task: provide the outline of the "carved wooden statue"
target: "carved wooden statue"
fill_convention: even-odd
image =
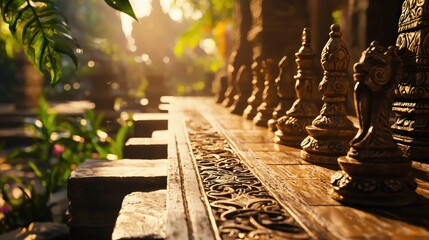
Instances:
[[[234,96],[235,96],[237,92],[237,88],[236,77],[238,69],[235,68],[233,64],[235,63],[237,56],[237,51],[233,51],[235,52],[232,52],[230,57],[229,62],[227,69],[227,73],[228,85],[227,90],[225,94],[225,98],[223,102],[222,103],[225,107],[229,107],[233,104],[234,100]]]
[[[253,121],[255,125],[267,127],[267,122],[272,116],[273,111],[278,104],[278,99],[277,92],[275,84],[275,80],[279,73],[279,69],[275,61],[269,58],[263,61],[264,80],[265,80],[264,84],[265,86],[263,94],[263,101],[259,107],[257,108],[258,112]]]
[[[402,59],[404,66],[404,73],[402,79],[397,85],[395,91],[395,100],[393,104],[393,109],[396,115],[396,120],[392,127],[395,141],[398,143],[405,157],[412,160],[429,162],[429,114],[429,53],[428,49],[429,41],[429,0],[405,0],[403,2],[401,15],[399,19],[398,32],[399,33],[396,44],[399,48],[398,54]]]
[[[331,26],[330,38],[324,48],[321,55],[321,62],[324,72],[324,76],[319,85],[319,90],[323,95],[322,99],[324,103],[319,115],[313,120],[312,125],[305,127],[309,135],[306,137],[301,144],[302,149],[301,156],[304,160],[315,163],[323,163],[336,164],[338,157],[346,154],[348,150],[350,141],[355,134],[356,130],[351,121],[347,118],[346,107],[346,101],[349,87],[347,82],[346,73],[349,60],[349,55],[345,44],[341,37],[340,26],[335,24]]]
[[[246,119],[251,120],[256,116],[258,107],[262,102],[262,96],[264,89],[264,75],[262,65],[262,59],[261,57],[257,57],[253,63],[252,66],[252,74],[253,78],[252,82],[253,88],[252,95],[248,98],[247,103],[248,101],[248,105],[246,108],[243,113],[243,115]]]
[[[221,76],[219,80],[218,92],[217,90],[215,98],[216,99],[216,103],[220,103],[219,104],[223,102],[225,98],[225,94],[227,90],[227,84],[228,79],[227,76]]]
[[[293,77],[296,79],[295,89],[297,98],[290,109],[285,113],[287,114],[277,120],[277,130],[275,133],[275,142],[295,147],[299,147],[303,139],[307,136],[306,127],[307,125],[311,125],[312,120],[318,115],[318,109],[315,102],[311,98],[312,88],[312,82],[314,78],[313,69],[314,59],[315,55],[310,45],[311,37],[309,29],[305,28],[302,34],[302,45],[298,52],[295,55],[298,68],[297,74]]]
[[[287,56],[285,56],[280,60],[279,65],[280,72],[278,76],[275,81],[277,89],[277,93],[279,101],[278,105],[273,112],[272,117],[268,122],[268,126],[270,130],[275,131],[277,130],[277,125],[276,127],[277,119],[285,115],[286,111],[290,108],[293,103],[295,96],[292,86],[293,86],[292,80],[292,76],[288,76],[287,71],[288,64]]]
[[[237,79],[238,91],[234,98],[234,103],[231,107],[231,113],[239,115],[242,115],[244,110],[247,106],[247,100],[251,94],[252,92],[252,74],[250,68],[244,65],[242,65],[239,70],[237,75]]]
[[[393,88],[402,75],[402,63],[393,46],[386,49],[373,41],[368,49],[364,51],[359,62],[354,65],[354,79],[356,83],[354,92],[355,106],[359,120],[360,128],[358,132],[351,142],[351,147],[346,156],[341,157],[337,160],[342,170],[336,173],[332,178],[333,189],[330,196],[341,202],[356,204],[376,206],[395,206],[406,205],[414,201],[416,196],[415,191],[417,185],[414,180],[407,176],[407,172],[411,167],[411,161],[403,159],[400,151],[392,136],[389,120],[393,98]]]

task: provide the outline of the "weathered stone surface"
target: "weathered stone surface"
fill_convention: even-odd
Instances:
[[[129,138],[123,148],[123,157],[127,159],[164,159],[168,157],[167,150],[168,140],[148,138]]]
[[[127,239],[166,239],[166,215],[167,217],[166,208],[166,190],[156,190],[158,191],[144,192],[136,192],[129,194],[123,199],[122,206],[115,224],[112,236],[112,240]]]
[[[70,218],[69,223],[72,239],[99,239],[105,237],[110,238],[113,229],[114,223],[120,208],[124,196],[132,192],[141,191],[151,191],[166,188],[167,160],[125,160],[112,161],[106,160],[87,160],[74,171],[72,173],[68,181],[68,188],[69,208]]]

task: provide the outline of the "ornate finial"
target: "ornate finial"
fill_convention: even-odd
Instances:
[[[237,81],[238,89],[237,93],[234,98],[234,103],[231,107],[231,113],[239,115],[242,115],[245,108],[246,108],[247,104],[247,100],[251,94],[252,92],[252,74],[250,68],[245,65],[242,65],[239,70],[237,74]]]
[[[321,57],[321,63],[324,71],[339,72],[345,74],[347,70],[348,64],[350,59],[346,45],[341,38],[341,32],[339,32],[340,28],[336,23],[331,26],[330,38],[326,44],[322,52]]]
[[[343,35],[342,34],[340,31],[340,26],[337,24],[332,24],[330,28],[331,29],[331,33],[330,31],[329,36],[332,38],[339,38]]]
[[[252,67],[252,79],[253,77],[252,84],[253,88],[252,95],[248,98],[247,103],[248,101],[248,105],[246,108],[243,113],[243,115],[246,119],[251,120],[256,116],[257,112],[257,108],[262,102],[262,95],[264,88],[264,76],[262,70],[262,58],[258,56],[259,57],[256,57],[251,67]]]
[[[278,119],[276,124],[278,129],[275,133],[275,142],[291,146],[298,147],[303,139],[307,136],[307,133],[305,127],[311,124],[311,121],[318,115],[318,110],[315,102],[311,100],[312,84],[313,78],[314,80],[313,69],[314,59],[315,55],[310,45],[310,32],[308,28],[304,28],[302,35],[302,45],[298,52],[295,55],[298,68],[297,74],[293,77],[296,79],[295,90],[297,98],[290,109],[286,113],[286,115]]]
[[[407,172],[411,167],[411,162],[403,159],[397,145],[392,136],[389,119],[392,107],[393,97],[393,86],[401,76],[402,63],[396,52],[395,48],[391,47],[387,50],[374,41],[363,53],[359,62],[354,65],[354,79],[356,83],[354,95],[356,109],[359,120],[360,129],[351,142],[351,147],[346,156],[338,158],[338,162],[342,169],[332,177],[333,190],[330,195],[336,200],[347,203],[376,206],[398,206],[410,204],[414,201],[416,196],[415,191],[417,185],[414,180],[407,176]]]
[[[279,73],[279,69],[277,63],[272,59],[268,58],[262,62],[263,67],[264,79],[265,80],[264,84],[265,86],[263,94],[263,101],[258,108],[257,107],[258,112],[252,121],[258,126],[263,126],[268,127],[267,122],[271,117],[275,107],[277,106],[279,100],[278,99],[277,92],[275,84],[275,80]]]
[[[277,119],[285,115],[286,111],[289,109],[293,102],[295,97],[294,88],[293,78],[290,70],[290,62],[285,55],[279,62],[278,64],[280,71],[278,76],[275,81],[277,89],[277,94],[279,101],[278,105],[273,112],[272,117],[268,122],[268,127],[273,131],[277,130],[276,122],[277,124]]]
[[[302,46],[308,47],[309,45],[310,47],[311,39],[311,31],[310,33],[309,28],[305,28],[303,29],[302,38]]]
[[[321,63],[324,70],[324,76],[319,85],[319,90],[323,95],[324,104],[318,116],[313,120],[312,125],[306,127],[309,136],[302,141],[301,146],[302,146],[301,157],[307,161],[317,163],[326,163],[335,164],[338,157],[346,154],[349,147],[349,142],[356,132],[352,122],[347,118],[346,107],[346,103],[348,92],[348,84],[346,76],[347,66],[349,62],[349,56],[346,45],[342,39],[339,30],[339,26],[334,24],[331,28],[330,38],[322,51],[321,59]]]

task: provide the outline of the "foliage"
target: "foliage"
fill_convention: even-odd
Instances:
[[[62,75],[62,56],[65,55],[70,57],[77,67],[77,59],[74,51],[79,47],[78,43],[73,36],[65,18],[58,8],[58,4],[56,0],[0,0],[0,7],[3,21],[7,23],[11,32],[14,37],[23,48],[26,54],[30,60],[42,73],[49,72],[51,79],[51,85],[57,84]],[[128,0],[105,0],[105,2],[114,8],[127,14],[135,18],[132,8]]]
[[[0,180],[0,192],[6,203],[7,209],[4,214],[4,218],[0,220],[0,233],[21,226],[25,226],[34,221],[47,221],[52,220],[51,207],[48,203],[51,195],[66,186],[68,177],[73,169],[85,160],[93,158],[106,159],[106,158],[117,159],[122,157],[122,148],[127,134],[132,126],[127,122],[123,124],[114,138],[101,130],[102,116],[96,114],[92,111],[87,111],[78,123],[65,119],[61,120],[58,114],[48,111],[49,107],[43,97],[38,112],[39,119],[30,126],[34,131],[34,137],[39,140],[31,147],[13,152],[9,155],[8,160],[17,162],[24,161],[28,166],[30,171],[34,173],[38,183],[42,185],[42,191],[36,190],[34,181],[16,177],[6,177]],[[19,189],[21,197],[15,198],[11,196],[12,189]]]
[[[37,66],[42,73],[46,71],[50,73],[52,85],[55,85],[61,77],[61,60],[62,54],[69,56],[76,65],[77,61],[74,50],[78,45],[72,36],[69,28],[63,16],[54,3],[47,0],[40,1],[22,0],[12,0],[10,1],[2,1],[1,6],[3,20],[9,24],[9,28],[12,34],[23,47],[24,51],[32,63]]]
[[[137,20],[132,8],[131,5],[128,0],[105,0],[106,3],[113,8],[127,14],[136,20]]]
[[[213,40],[216,44],[216,51],[213,57],[214,58],[202,60],[206,68],[214,72],[218,70],[221,66],[220,62],[226,58],[227,50],[225,36],[228,30],[228,26],[232,25],[232,17],[233,1],[227,0],[207,0],[203,1],[195,0],[188,0],[194,10],[201,12],[201,16],[198,20],[193,20],[186,31],[181,35],[177,41],[174,51],[177,56],[181,56],[185,53],[187,49],[195,49],[200,45],[202,40],[206,39]],[[179,1],[175,0],[177,5]]]

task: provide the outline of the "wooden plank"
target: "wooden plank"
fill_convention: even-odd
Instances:
[[[166,233],[167,239],[173,240],[178,239],[189,239],[189,233],[183,193],[183,189],[182,188],[179,164],[179,156],[177,150],[176,135],[176,131],[173,131],[177,125],[176,121],[169,121],[168,125],[171,131],[169,131],[168,156],[168,164],[167,187],[167,200],[166,204],[167,208],[167,214]],[[176,119],[177,114],[170,114],[171,118],[169,119]]]
[[[178,152],[179,152],[179,166],[181,170],[181,174],[187,214],[188,218],[188,223],[190,228],[189,239],[198,240],[220,239],[218,233],[216,233],[213,224],[215,224],[213,219],[208,212],[207,206],[205,204],[206,198],[201,191],[201,187],[189,148],[186,133],[186,128],[184,125],[184,120],[183,116],[178,116],[174,119],[178,124],[174,127],[177,131],[176,139]]]

